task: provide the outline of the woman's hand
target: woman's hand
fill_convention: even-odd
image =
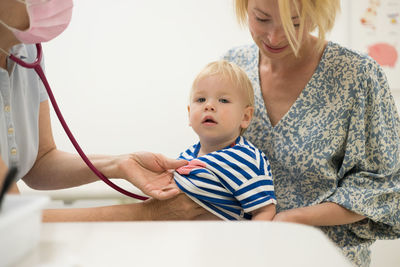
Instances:
[[[176,160],[168,158],[160,154],[156,154],[148,152],[139,152],[128,155],[117,157],[114,164],[112,164],[112,170],[105,170],[105,175],[109,177],[116,177],[126,179],[141,190],[147,195],[160,200],[171,198],[179,193],[179,189],[174,182],[173,177],[173,170],[187,164],[187,160]]]
[[[142,203],[143,207],[143,212],[146,220],[191,220],[201,215],[208,213],[205,209],[201,207],[193,201],[183,193],[167,200],[162,201],[154,199],[147,200]]]

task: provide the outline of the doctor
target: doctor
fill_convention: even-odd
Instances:
[[[51,0],[47,1],[29,0],[25,2],[14,0],[0,0],[0,7],[0,153],[0,181],[1,183],[10,166],[18,166],[17,179],[21,179],[30,187],[41,190],[63,189],[89,183],[98,180],[78,155],[68,153],[58,150],[54,142],[51,129],[47,95],[43,85],[34,70],[21,67],[8,58],[10,53],[28,62],[34,61],[36,56],[35,46],[22,44],[48,41],[60,34],[67,26],[71,18],[72,0]],[[123,178],[132,183],[153,199],[141,203],[84,209],[45,210],[43,216],[44,221],[82,221],[190,219],[205,211],[187,199],[171,182],[172,178],[170,170],[180,167],[187,162],[169,159],[159,154],[143,152],[117,156],[95,155],[89,156],[92,162],[106,177]],[[18,194],[18,189],[15,183],[10,191]]]

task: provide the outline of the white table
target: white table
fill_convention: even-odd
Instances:
[[[318,230],[311,227],[293,224],[265,222],[127,222],[105,223],[43,223],[40,244],[21,261],[15,266],[19,267],[46,266],[147,266],[243,266],[303,267],[351,267],[339,250]]]

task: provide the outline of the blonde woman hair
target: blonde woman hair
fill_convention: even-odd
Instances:
[[[254,92],[253,87],[245,71],[235,64],[224,60],[220,60],[209,63],[205,66],[196,77],[193,82],[191,91],[190,96],[190,100],[192,99],[192,95],[194,90],[199,82],[203,79],[210,76],[219,75],[225,78],[227,78],[235,85],[240,89],[244,90],[246,97],[244,100],[246,101],[246,107],[254,107]],[[242,135],[246,129],[241,129],[240,135]]]
[[[297,57],[299,51],[306,24],[310,25],[309,32],[317,30],[318,34],[318,40],[317,47],[318,51],[322,50],[324,45],[326,34],[333,28],[336,16],[340,11],[340,0],[277,0],[279,5],[280,15],[284,31],[291,47]],[[248,0],[235,0],[235,8],[237,19],[241,25],[247,25],[248,13],[247,15]],[[291,18],[292,17],[291,10],[292,6],[295,9],[300,19],[299,33],[296,37],[296,31]]]

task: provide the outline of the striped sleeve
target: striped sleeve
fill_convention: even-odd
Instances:
[[[207,167],[211,169],[218,167],[220,168],[212,170],[218,173],[219,178],[223,184],[228,184],[231,191],[245,212],[250,212],[267,205],[272,204],[276,204],[276,198],[274,192],[274,188],[272,176],[269,163],[264,154],[259,150],[251,146],[246,145],[242,146],[238,145],[233,148],[214,153],[207,157]]]
[[[273,183],[271,177],[267,176],[258,176],[260,177],[255,177],[246,183],[242,184],[234,194],[235,198],[239,201],[244,211],[248,213],[267,205],[272,204],[276,204],[276,198],[274,192],[274,188]]]

